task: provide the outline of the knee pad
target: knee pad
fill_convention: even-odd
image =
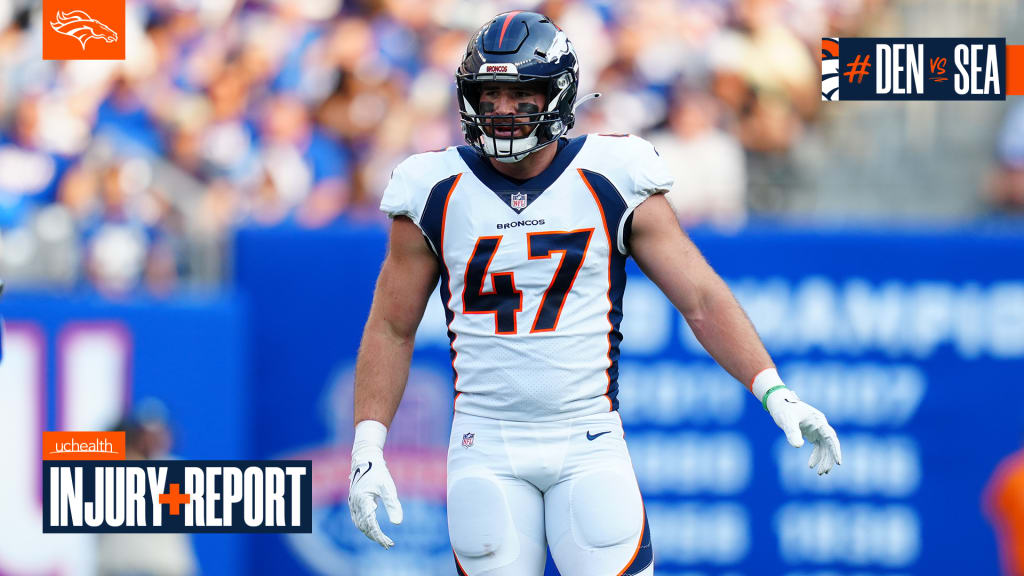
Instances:
[[[481,477],[466,477],[456,480],[451,484],[448,495],[448,512],[449,534],[453,549],[459,557],[476,558],[495,554],[508,536],[509,524],[506,498],[499,486],[489,479]]]
[[[589,548],[602,548],[614,546],[628,542],[635,542],[643,525],[643,507],[638,488],[633,477],[616,471],[607,470],[592,473],[577,479],[572,486],[570,498],[570,510],[573,532],[578,543]]]

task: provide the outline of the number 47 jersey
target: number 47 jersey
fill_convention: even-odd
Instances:
[[[455,411],[503,420],[551,421],[617,410],[619,344],[630,215],[651,194],[669,191],[673,179],[651,144],[635,136],[590,135],[558,142],[559,149],[550,167],[525,183],[508,180],[467,145],[412,156],[395,168],[380,207],[388,216],[407,216],[418,225],[438,258],[441,274],[439,293],[446,314],[455,382]]]

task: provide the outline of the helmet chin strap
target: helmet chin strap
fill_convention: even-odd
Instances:
[[[510,155],[504,156],[494,156],[493,158],[498,161],[504,163],[515,163],[524,159],[537,150],[526,151],[537,145],[536,126],[528,137],[516,139],[497,139],[490,137],[485,134],[481,134],[480,139],[483,146],[488,150],[494,150],[496,154],[500,153],[504,154],[506,149]]]

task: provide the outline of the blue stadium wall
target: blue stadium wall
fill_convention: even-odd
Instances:
[[[886,575],[997,572],[995,540],[981,509],[984,485],[1000,459],[1020,447],[1024,432],[1024,233],[996,226],[950,229],[822,229],[760,224],[731,235],[696,230],[692,237],[742,301],[791,387],[828,414],[843,441],[844,465],[823,479],[805,467],[811,448],[791,449],[756,401],[699,349],[684,322],[652,284],[632,267],[626,293],[620,401],[633,461],[645,495],[659,575]],[[41,426],[54,430],[64,421],[67,366],[89,367],[88,350],[107,350],[126,340],[126,403],[153,395],[167,403],[178,441],[174,452],[184,458],[302,457],[314,460],[314,534],[286,536],[201,535],[194,540],[205,574],[370,574],[389,576],[455,574],[444,515],[444,463],[451,413],[451,374],[442,309],[435,295],[421,326],[407,392],[389,439],[387,455],[406,511],[403,525],[382,524],[399,545],[385,553],[352,528],[345,503],[351,438],[352,378],[356,351],[385,248],[386,232],[373,225],[351,225],[312,233],[285,229],[241,231],[236,240],[233,296],[163,302],[144,300],[113,304],[96,299],[14,293],[1,304],[14,350],[40,350],[35,379],[45,408]],[[81,331],[100,335],[77,347],[64,345]],[[4,558],[0,547],[0,574],[18,574]],[[120,374],[115,362],[99,373]]]

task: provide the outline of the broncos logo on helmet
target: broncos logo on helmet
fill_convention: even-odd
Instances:
[[[821,95],[823,101],[830,101],[839,100],[839,43],[837,38],[822,38],[822,49],[821,53],[822,71],[821,79],[822,85]]]
[[[74,37],[81,43],[83,51],[88,40],[95,38],[104,40],[108,43],[117,42],[118,36],[116,32],[101,22],[92,18],[86,13],[79,10],[68,12],[57,12],[56,21],[49,22],[52,29],[61,34]]]

